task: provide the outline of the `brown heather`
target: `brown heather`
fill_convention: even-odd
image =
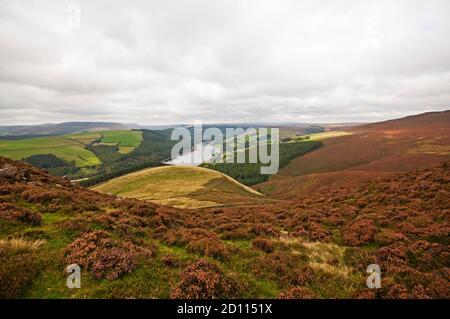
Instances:
[[[159,283],[162,296],[177,298],[217,298],[249,296],[243,287],[250,287],[252,296],[291,298],[325,297],[384,298],[449,298],[450,260],[449,238],[450,226],[450,166],[447,162],[431,168],[416,170],[372,181],[355,188],[344,188],[271,204],[189,210],[169,208],[138,200],[124,199],[98,193],[72,184],[64,179],[49,176],[44,172],[22,163],[0,158],[0,168],[7,166],[16,169],[14,174],[0,177],[0,207],[1,239],[22,238],[39,239],[49,237],[49,242],[34,250],[15,250],[10,247],[0,247],[0,297],[17,297],[30,290],[40,271],[55,258],[62,258],[61,264],[78,263],[91,272],[95,278],[105,278],[119,283],[125,275],[144,265],[164,268],[164,276]],[[382,271],[382,289],[369,292],[365,286],[366,266],[372,263],[380,264]],[[265,295],[254,282],[259,280],[271,286],[272,294]],[[150,243],[165,248],[162,256],[155,255],[156,250]],[[322,248],[327,258],[318,258]],[[49,247],[52,239],[57,248]],[[134,297],[136,292],[130,292],[127,296]],[[182,254],[182,260],[174,252]],[[51,220],[43,225],[45,218]],[[184,264],[191,264],[183,270]]]
[[[237,276],[233,274],[225,274],[224,272],[217,264],[209,262],[206,260],[202,259],[183,269],[179,283],[171,293],[171,298],[180,299],[206,299],[229,298],[238,297],[245,288]]]
[[[95,231],[86,233],[77,239],[66,248],[66,264],[78,264],[89,269],[94,276],[99,279],[104,278],[111,280],[117,279],[122,274],[132,272],[137,266],[137,257],[153,258],[154,254],[154,249],[140,247],[128,242],[116,242],[109,238],[108,233],[101,231]]]

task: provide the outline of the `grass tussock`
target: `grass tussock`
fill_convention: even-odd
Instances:
[[[6,239],[0,240],[0,249],[2,248],[17,251],[34,251],[39,249],[48,242],[45,239],[29,240],[22,238],[13,238],[11,239]]]
[[[308,257],[309,262],[308,263],[311,268],[319,270],[337,276],[347,277],[350,272],[350,268],[345,264],[344,260],[344,256],[345,248],[337,245],[333,243],[311,242],[303,242],[302,245],[305,249]]]

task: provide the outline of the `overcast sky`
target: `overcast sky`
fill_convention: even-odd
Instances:
[[[375,121],[433,110],[450,109],[450,1],[446,0],[352,0],[270,0],[236,0],[92,1],[0,0],[0,124],[20,124],[71,121],[112,121],[147,124],[188,123],[198,119],[207,122],[295,121],[312,122]],[[76,8],[80,8],[80,20],[77,19]]]

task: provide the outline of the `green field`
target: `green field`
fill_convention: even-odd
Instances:
[[[64,135],[63,137],[77,141],[85,145],[87,145],[102,137],[102,135],[98,132],[84,132],[80,133],[76,133]]]
[[[331,138],[342,136],[350,135],[354,133],[352,133],[341,131],[329,131],[327,132],[315,133],[302,136],[299,137],[302,138],[308,138],[308,140],[313,141],[320,141],[325,140]]]
[[[200,166],[219,171],[227,175],[248,186],[257,184],[267,181],[270,175],[261,174],[261,167],[263,166],[261,162],[255,163],[221,163],[214,162],[210,163],[204,163]],[[303,139],[285,143],[285,142],[280,143],[279,148],[279,167],[280,169],[288,165],[290,161],[305,154],[313,151],[323,145],[320,141],[303,140]],[[245,158],[249,159],[249,147],[245,151]],[[239,151],[236,151],[234,158],[236,158]]]
[[[183,208],[193,208],[242,204],[252,204],[265,202],[266,200],[261,194],[229,177],[219,172],[204,168],[188,166],[166,166],[147,169],[119,177],[108,181],[93,188],[94,190],[104,193],[118,195],[122,197],[150,200],[161,204]]]
[[[0,140],[0,155],[16,160],[20,160],[28,157],[32,155],[43,154],[52,154],[69,162],[74,162],[76,166],[83,167],[95,165],[99,165],[101,163],[97,156],[88,150],[86,150],[83,141],[86,141],[87,136],[81,135],[70,136],[58,136],[33,138],[20,140]]]
[[[105,131],[101,132],[102,137],[100,143],[104,145],[115,145],[119,148],[119,153],[123,154],[127,154],[133,151],[137,147],[141,144],[142,140],[142,131],[123,130],[121,131]]]
[[[101,141],[97,145],[106,145],[118,147],[118,154],[128,154],[141,144],[142,138],[142,132],[138,131],[131,131],[119,130],[117,131],[87,132],[76,133],[58,136],[53,136],[33,138],[28,138],[17,140],[0,140],[0,155],[16,160],[21,160],[33,155],[46,154],[52,154],[68,162],[73,162],[76,166],[81,168],[98,165],[102,163],[98,156],[85,147],[97,141]]]

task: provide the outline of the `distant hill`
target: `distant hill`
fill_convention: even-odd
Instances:
[[[147,125],[143,125],[135,123],[96,122],[66,122],[62,123],[50,123],[34,125],[12,125],[0,126],[0,138],[13,139],[27,137],[36,137],[46,135],[61,135],[81,132],[86,131],[97,131],[120,130],[135,129],[140,130],[144,129],[151,130],[165,130],[180,127],[191,127],[191,124]],[[343,124],[320,124],[294,123],[249,123],[227,124],[204,124],[203,127],[204,130],[211,127],[217,127],[225,132],[225,128],[236,128],[240,127],[245,129],[251,127],[279,127],[281,132],[281,136],[294,132],[299,135],[320,132],[325,129],[337,126],[351,126],[358,125],[353,123]]]
[[[86,131],[95,131],[118,130],[124,130],[128,128],[124,125],[119,123],[99,122],[64,122],[66,123],[31,125],[3,126],[0,126],[0,136],[26,136],[55,135],[60,135]]]
[[[263,195],[227,176],[219,172],[204,168],[189,166],[166,166],[142,170],[110,180],[93,188],[94,190],[123,197],[154,201],[160,204],[183,208],[191,208],[253,204],[270,202]]]
[[[353,127],[343,128],[353,134],[325,140],[323,147],[294,160],[276,174],[272,176],[268,182],[257,185],[253,187],[263,193],[282,199],[288,199],[295,198],[305,193],[321,192],[340,187],[356,186],[374,178],[418,168],[429,167],[446,160],[450,159],[450,111],[425,113],[398,119]]]

